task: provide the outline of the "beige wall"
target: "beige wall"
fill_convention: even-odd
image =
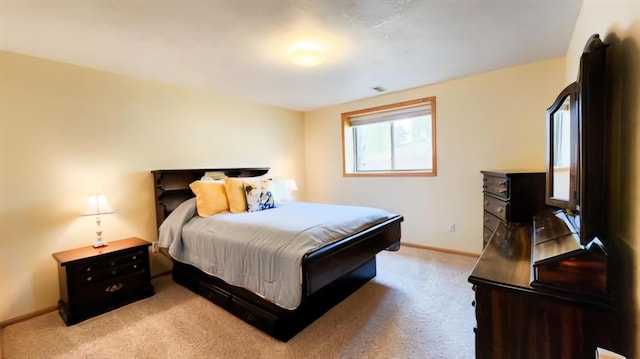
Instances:
[[[610,151],[608,158],[608,168],[610,181],[607,196],[610,203],[609,220],[611,224],[606,240],[615,246],[617,256],[615,262],[620,264],[621,274],[617,280],[621,295],[621,331],[626,340],[628,357],[640,357],[639,336],[640,310],[640,297],[638,255],[640,248],[640,168],[640,128],[638,124],[640,117],[640,68],[640,0],[585,0],[574,31],[566,58],[566,81],[575,81],[578,72],[579,60],[585,43],[590,36],[597,33],[604,42],[609,45],[607,52],[607,110],[608,140]]]
[[[59,297],[56,263],[51,253],[90,244],[95,240],[95,219],[81,216],[88,193],[102,192],[107,195],[116,213],[103,216],[104,239],[109,240],[132,236],[154,241],[156,233],[153,205],[153,184],[149,171],[155,169],[248,166],[271,166],[274,173],[295,178],[301,186],[300,197],[304,188],[302,126],[302,115],[298,112],[261,105],[208,92],[155,83],[4,52],[0,52],[0,301],[0,322],[55,305]],[[152,274],[166,271],[170,264],[158,255],[152,255]]]
[[[377,206],[402,214],[405,218],[402,229],[404,242],[479,254],[482,244],[482,177],[480,171],[484,169],[528,169],[545,170],[545,110],[555,99],[559,90],[564,87],[564,57],[500,70],[385,95],[305,113],[304,124],[306,151],[305,157],[307,184],[307,199],[315,201]],[[366,178],[342,177],[342,158],[340,113],[419,98],[436,95],[437,107],[437,153],[438,177],[388,178]],[[456,233],[448,232],[449,224],[456,224]]]
[[[623,324],[629,329],[628,342],[637,341],[640,299],[638,253],[640,239],[639,136],[639,79],[640,6],[638,0],[585,0],[566,58],[560,58],[491,72],[304,113],[304,126],[299,113],[244,101],[208,92],[160,84],[12,54],[0,51],[0,304],[0,322],[54,305],[59,296],[55,262],[50,253],[89,244],[94,240],[95,221],[81,215],[87,193],[106,193],[117,213],[103,217],[104,239],[108,240],[135,235],[152,241],[156,236],[150,170],[164,168],[247,166],[271,166],[275,173],[296,178],[301,189],[297,196],[304,199],[305,188],[310,188],[306,200],[379,206],[405,215],[402,241],[475,253],[481,250],[481,170],[507,168],[544,169],[544,112],[565,85],[575,80],[580,53],[588,36],[597,32],[610,46],[608,53],[609,69],[615,76],[610,85],[610,118],[617,118],[611,134],[619,160],[611,165],[617,190],[611,190],[613,234],[627,251],[622,259],[628,264],[623,282],[629,285],[623,314],[630,314],[636,321]],[[432,178],[342,178],[339,113],[427,96],[437,96],[438,177]],[[158,273],[168,269],[167,261],[153,254],[151,271]],[[454,234],[446,231],[452,222],[458,227]]]

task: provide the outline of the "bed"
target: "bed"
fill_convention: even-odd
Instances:
[[[366,227],[360,227],[354,231],[318,248],[305,252],[299,263],[300,278],[297,289],[299,293],[297,300],[286,305],[261,293],[211,274],[210,270],[199,268],[170,254],[168,248],[160,248],[173,262],[172,274],[174,281],[211,301],[246,322],[279,340],[286,342],[334,306],[351,294],[376,275],[376,254],[383,250],[398,250],[400,242],[402,216],[392,214]],[[165,222],[173,219],[195,200],[189,185],[209,172],[222,173],[228,177],[259,177],[268,173],[269,168],[216,168],[209,169],[159,170],[153,171],[157,223],[159,228]],[[299,211],[304,204],[286,204],[281,211],[287,207]],[[279,213],[274,208],[264,212],[272,216]]]

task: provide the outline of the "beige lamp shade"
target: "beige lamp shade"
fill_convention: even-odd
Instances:
[[[86,208],[85,207],[84,215],[96,215],[114,213],[114,212],[106,197],[103,195],[92,195],[88,197]]]

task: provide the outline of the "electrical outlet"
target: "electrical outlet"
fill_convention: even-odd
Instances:
[[[455,223],[451,223],[449,226],[449,232],[454,232],[456,231],[456,227]]]
[[[158,242],[153,242],[152,245],[152,252],[154,253],[158,253],[159,251],[159,249]]]

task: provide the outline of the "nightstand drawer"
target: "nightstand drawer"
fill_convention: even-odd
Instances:
[[[142,249],[138,249],[133,251],[127,251],[123,253],[118,253],[104,256],[103,258],[92,260],[88,260],[74,265],[74,270],[77,275],[89,275],[98,271],[104,271],[113,267],[123,266],[121,265],[141,261],[144,253]]]
[[[142,268],[145,268],[145,264],[142,255],[138,255],[136,260],[129,262],[122,262],[118,265],[100,266],[102,265],[88,266],[86,268],[76,270],[77,275],[75,276],[76,280],[75,284],[79,287],[86,286],[116,277],[138,271]],[[114,261],[109,261],[109,263],[114,263]]]
[[[148,274],[143,270],[136,273],[123,276],[110,280],[84,287],[78,290],[78,303],[72,303],[71,305],[77,304],[79,307],[90,306],[94,305],[96,303],[113,301],[115,299],[130,295],[131,294],[144,288]]]

